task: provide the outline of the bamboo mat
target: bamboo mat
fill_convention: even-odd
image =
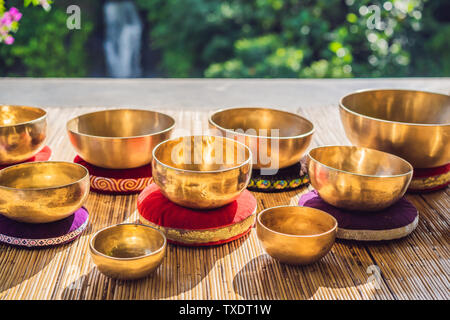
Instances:
[[[258,241],[254,230],[246,237],[228,244],[210,248],[190,248],[168,245],[166,259],[157,272],[148,278],[130,282],[110,279],[100,274],[91,261],[88,250],[88,242],[90,235],[99,229],[112,224],[137,221],[136,206],[137,196],[110,196],[91,193],[85,205],[90,212],[90,224],[79,239],[69,244],[48,249],[29,250],[0,245],[0,299],[450,299],[450,286],[449,282],[450,266],[449,239],[450,192],[448,188],[443,191],[422,195],[407,195],[420,211],[420,221],[416,231],[407,238],[384,243],[361,243],[346,241],[337,241],[330,253],[317,263],[309,266],[297,267],[283,265],[271,259],[263,250]],[[312,120],[317,127],[312,146],[331,144],[348,144],[339,120],[337,108],[333,105],[321,108],[300,108],[296,111]],[[75,116],[99,108],[48,108],[50,131],[48,143],[53,150],[52,160],[72,160],[75,154],[70,145],[65,130],[66,121]],[[177,131],[175,135],[199,133],[207,127],[207,113],[199,111],[162,110],[177,119]],[[308,191],[309,187],[289,192],[274,194],[254,193],[258,201],[258,210],[276,205],[296,204],[300,195]],[[381,273],[372,272],[378,267]]]

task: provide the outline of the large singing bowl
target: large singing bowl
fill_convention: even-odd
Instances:
[[[253,157],[253,168],[258,169],[265,168],[278,169],[287,167],[299,162],[305,152],[311,141],[314,130],[314,125],[308,120],[296,114],[274,109],[245,107],[246,108],[233,108],[220,110],[212,114],[209,119],[210,126],[215,129],[223,136],[234,139],[246,145],[251,149]]]
[[[322,146],[310,150],[308,157],[308,171],[311,184],[317,191],[322,199],[333,206],[349,210],[368,211],[377,211],[385,209],[399,200],[405,193],[412,178],[413,168],[408,162],[398,156],[372,149],[350,146]]]
[[[36,154],[44,147],[47,134],[47,114],[45,110],[36,107],[20,106],[0,105],[0,165],[7,165],[22,162],[32,157]]]
[[[80,165],[71,162],[51,161],[43,162],[29,162],[8,167],[0,171],[0,214],[16,221],[28,223],[47,223],[57,221],[68,217],[82,206],[88,195],[90,183],[88,170]]]
[[[152,159],[152,151],[155,146],[161,142],[169,138],[175,125],[175,121],[172,117],[158,112],[145,110],[123,109],[115,109],[90,113],[82,115],[71,120],[67,124],[67,129],[70,140],[74,148],[80,157],[91,164],[100,167],[114,169],[124,169],[140,167],[149,164]]]
[[[163,194],[171,201],[185,207],[197,209],[214,209],[228,204],[237,198],[246,188],[250,179],[252,167],[250,150],[244,145],[236,141],[222,137],[206,136],[188,136],[164,141],[153,150],[152,172],[153,178]]]
[[[398,155],[409,162],[416,168],[426,168],[442,166],[450,162],[450,95],[418,91],[406,90],[367,90],[353,93],[343,97],[340,102],[340,115],[347,136],[351,143],[358,146],[371,148]]]

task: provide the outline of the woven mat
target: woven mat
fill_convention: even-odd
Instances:
[[[420,210],[420,222],[416,230],[407,238],[386,243],[376,244],[338,241],[327,256],[317,263],[304,267],[283,266],[265,254],[257,239],[254,229],[246,238],[222,246],[207,248],[191,248],[168,245],[166,260],[153,276],[146,279],[130,282],[109,279],[99,273],[91,261],[88,251],[88,242],[91,234],[101,228],[115,223],[137,221],[136,206],[137,196],[110,196],[91,193],[85,205],[90,212],[91,223],[79,239],[70,244],[43,250],[29,250],[0,245],[0,299],[449,299],[450,250],[449,249],[450,193],[448,188],[443,191],[421,195],[408,195],[408,199]],[[313,121],[317,127],[312,146],[330,144],[348,144],[339,122],[337,107],[333,106],[319,108],[305,108],[294,110]],[[49,114],[50,136],[48,142],[54,151],[53,159],[71,161],[75,155],[65,132],[66,121],[74,116],[99,109],[93,108],[47,108]],[[274,194],[254,193],[258,203],[258,210],[278,205],[297,204],[300,195],[311,189],[303,187],[293,191]],[[176,118],[177,126],[198,134],[193,128],[201,121],[207,124],[207,112],[171,110],[161,110]]]

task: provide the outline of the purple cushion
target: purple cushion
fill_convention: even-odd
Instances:
[[[35,224],[23,223],[12,220],[0,214],[0,242],[13,245],[32,247],[42,247],[63,244],[75,240],[82,232],[86,227],[88,223],[89,217],[88,211],[83,207],[79,209],[72,215],[62,220],[50,223],[40,224]]]
[[[387,230],[401,228],[412,224],[418,216],[418,212],[411,202],[404,197],[391,206],[381,211],[377,212],[349,211],[335,207],[322,200],[315,190],[303,195],[302,195],[299,201],[299,205],[302,206],[311,207],[325,211],[335,217],[338,222],[338,228],[353,230]]]

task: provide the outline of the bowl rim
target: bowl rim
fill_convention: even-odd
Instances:
[[[119,223],[113,225],[107,226],[96,231],[91,237],[89,241],[89,247],[94,253],[106,258],[121,261],[128,261],[137,260],[148,257],[153,256],[159,253],[165,249],[167,244],[167,238],[163,232],[157,228],[148,225],[137,223]],[[100,233],[106,230],[118,227],[123,225],[129,225],[148,228],[152,229],[158,232],[162,236],[163,240],[163,245],[156,250],[150,253],[136,257],[122,258],[117,257],[109,256],[97,250],[94,245],[93,242]]]
[[[354,115],[368,119],[381,122],[393,124],[398,124],[415,126],[434,127],[443,127],[450,126],[450,123],[437,124],[423,123],[416,123],[395,121],[378,118],[365,115],[354,111],[350,109],[343,104],[343,100],[348,97],[355,94],[371,92],[382,91],[388,91],[411,92],[416,92],[429,94],[442,96],[450,98],[450,95],[442,93],[435,92],[423,90],[406,89],[384,88],[368,88],[366,89],[360,89],[346,94],[340,98],[339,103],[339,107],[344,110]]]
[[[100,139],[115,140],[121,140],[137,138],[142,138],[154,136],[162,134],[173,130],[176,125],[176,120],[171,116],[165,113],[153,110],[132,108],[110,108],[112,109],[107,109],[84,113],[74,117],[67,121],[66,126],[66,130],[71,133],[75,135]],[[77,131],[71,130],[68,124],[83,116],[85,116],[98,113],[102,113],[112,111],[126,111],[124,110],[135,111],[140,111],[151,112],[168,117],[172,121],[172,125],[165,129],[160,131],[149,134],[132,136],[115,137],[107,136],[102,136],[87,134]]]
[[[312,135],[315,131],[315,127],[313,122],[306,118],[295,113],[279,109],[270,108],[266,107],[250,106],[238,106],[234,107],[222,108],[212,112],[208,118],[208,122],[215,127],[228,133],[238,136],[243,136],[255,138],[276,139],[281,140],[303,138]],[[234,110],[235,109],[259,109],[280,112],[293,115],[302,119],[311,124],[312,128],[311,130],[303,134],[295,136],[269,137],[236,132],[231,129],[224,128],[212,120],[212,117],[217,114],[224,111]]]
[[[370,148],[354,146],[355,145],[324,145],[315,147],[308,151],[307,155],[308,159],[312,160],[321,165],[329,169],[347,174],[364,177],[379,178],[395,178],[405,176],[412,175],[414,169],[412,165],[406,160],[396,155],[386,152]],[[322,148],[330,148],[328,147],[351,148],[364,149],[381,153],[387,154],[387,155],[398,159],[404,162],[409,166],[410,170],[406,173],[393,175],[379,175],[361,174],[340,169],[339,169],[326,165],[313,157],[312,158],[311,151]]]
[[[237,169],[244,166],[249,163],[252,165],[252,159],[253,155],[249,147],[242,143],[236,140],[224,137],[217,136],[211,135],[191,135],[189,136],[184,136],[171,138],[161,142],[155,146],[152,152],[152,163],[154,161],[163,166],[170,169],[182,172],[206,174],[209,173],[218,173],[230,171]],[[158,148],[164,143],[180,139],[189,138],[194,138],[197,137],[210,137],[219,138],[231,141],[240,145],[246,149],[249,153],[249,157],[245,161],[238,165],[234,166],[230,168],[226,168],[222,169],[205,171],[200,171],[184,169],[177,168],[166,164],[162,162],[157,158],[155,153]]]
[[[0,108],[3,107],[23,108],[36,109],[42,111],[43,111],[43,115],[35,119],[18,123],[6,125],[0,125],[0,130],[1,128],[5,128],[19,126],[35,123],[46,119],[48,115],[48,113],[45,109],[38,107],[34,106],[20,105],[16,105],[0,104]]]
[[[21,166],[31,166],[43,163],[46,164],[51,164],[62,163],[77,166],[83,169],[85,173],[83,177],[73,182],[56,186],[51,187],[29,188],[18,188],[8,187],[0,184],[0,189],[14,190],[19,191],[35,191],[50,190],[68,187],[76,184],[86,179],[86,177],[89,181],[89,171],[83,166],[79,164],[73,162],[65,161],[36,161],[34,162],[26,162],[12,165],[0,170],[0,175],[5,170],[16,167]]]
[[[322,210],[310,207],[295,205],[279,205],[281,206],[276,206],[268,208],[265,209],[258,213],[257,218],[256,218],[259,225],[260,225],[265,229],[273,233],[275,233],[284,236],[295,238],[309,238],[318,237],[334,232],[338,227],[338,223],[336,219],[330,214]],[[280,208],[287,208],[285,207],[298,208],[304,208],[311,209],[317,211],[318,211],[331,217],[334,222],[334,226],[330,229],[324,232],[311,235],[296,235],[279,232],[274,230],[263,224],[261,220],[260,219],[261,215],[270,210]]]

